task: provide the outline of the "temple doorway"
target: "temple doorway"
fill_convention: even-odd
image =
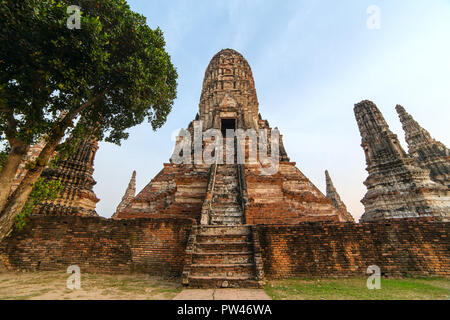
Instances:
[[[227,129],[235,131],[236,129],[236,119],[232,118],[230,119],[221,119],[221,130],[223,138],[226,138],[226,131]]]

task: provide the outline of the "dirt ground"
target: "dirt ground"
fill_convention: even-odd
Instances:
[[[21,300],[28,299],[51,300],[119,300],[123,299],[152,300],[171,300],[183,289],[179,279],[170,280],[152,276],[139,274],[129,275],[112,275],[90,274],[81,274],[81,288],[72,290],[68,289],[66,284],[67,280],[70,275],[62,272],[6,273],[0,273],[0,300]]]
[[[179,293],[173,300],[272,300],[263,289],[231,289],[186,289]]]
[[[381,279],[381,290],[368,290],[366,286],[366,278],[322,279],[292,279],[268,281],[264,290],[238,289],[186,289],[182,287],[180,279],[169,279],[142,274],[120,275],[81,273],[81,289],[67,289],[67,279],[71,276],[63,271],[41,272],[19,272],[15,273],[2,271],[0,275],[0,300],[25,300],[30,299],[37,300],[132,300],[226,300],[231,299],[246,300],[250,299],[261,300],[271,299],[282,300],[326,300],[330,299],[361,300],[371,300],[375,299],[390,300],[404,299],[409,300],[442,299],[446,300],[450,299],[450,278],[429,278]]]

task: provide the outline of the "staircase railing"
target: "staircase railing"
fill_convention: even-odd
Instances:
[[[200,225],[210,225],[212,207],[212,203],[214,194],[214,190],[218,163],[218,156],[216,156],[216,160],[214,164],[210,166],[209,178],[207,186],[206,194],[204,202],[202,208]]]
[[[237,151],[238,153],[237,144],[237,137],[235,137],[234,140],[235,157],[237,165],[237,169],[239,188],[240,193],[239,194],[242,209],[244,217],[245,222],[246,207],[248,200],[247,187],[245,175],[245,149],[244,152],[244,163],[242,164],[237,163]]]

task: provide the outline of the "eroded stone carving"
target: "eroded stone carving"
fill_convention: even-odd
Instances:
[[[373,102],[365,100],[355,105],[354,111],[362,138],[362,144],[365,154],[369,176],[364,183],[368,190],[362,201],[365,207],[365,212],[361,218],[362,222],[393,218],[422,217],[434,217],[445,220],[450,217],[450,200],[448,188],[431,180],[429,170],[421,168],[412,157],[405,152],[401,146],[396,135],[392,132],[378,108]]]
[[[396,109],[405,132],[405,136],[409,149],[409,154],[413,156],[421,167],[430,170],[430,176],[432,180],[450,188],[450,150],[442,143],[432,138],[428,131],[421,127],[405,109],[401,106],[397,104]]]
[[[96,183],[93,177],[95,155],[98,148],[98,142],[94,139],[85,139],[79,143],[75,152],[65,159],[58,160],[55,166],[46,167],[41,176],[49,180],[57,180],[61,181],[62,189],[58,198],[52,201],[47,201],[36,206],[33,212],[34,214],[57,215],[97,216],[95,209],[96,205],[99,200],[93,191],[93,187]]]

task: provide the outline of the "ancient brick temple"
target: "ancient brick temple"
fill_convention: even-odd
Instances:
[[[200,222],[202,215],[207,218],[209,224],[232,224],[297,223],[301,221],[347,221],[352,220],[350,216],[341,213],[333,204],[332,200],[323,195],[295,166],[295,162],[290,162],[285,150],[280,136],[279,152],[280,160],[278,171],[272,175],[260,174],[263,166],[259,160],[253,163],[249,162],[249,151],[246,147],[246,160],[245,164],[222,164],[208,164],[203,161],[197,161],[191,154],[192,164],[166,163],[161,171],[125,208],[119,207],[114,217],[121,218],[147,217],[154,215],[167,215],[188,216]],[[267,120],[263,120],[258,111],[258,101],[252,72],[248,63],[242,55],[232,49],[225,49],[215,55],[206,70],[199,106],[199,112],[196,117],[202,127],[202,132],[212,128],[223,131],[242,129],[266,130],[270,139],[270,126]],[[190,133],[191,140],[195,138],[194,122],[191,122],[186,131]],[[233,149],[233,141],[224,141],[223,158],[227,156],[227,145]],[[204,139],[202,146],[206,147],[211,142]],[[192,141],[192,149],[196,142]]]
[[[362,144],[365,154],[369,175],[364,183],[368,190],[362,202],[365,207],[365,212],[360,221],[364,222],[384,219],[414,217],[435,217],[446,221],[450,218],[450,196],[448,186],[433,181],[430,177],[430,168],[432,172],[431,176],[440,179],[445,178],[445,163],[449,159],[444,157],[446,148],[441,144],[431,139],[428,134],[410,119],[401,107],[397,108],[400,114],[407,135],[407,139],[414,157],[406,153],[401,146],[397,137],[390,129],[383,116],[375,104],[370,101],[363,101],[355,105],[354,111],[362,138]]]
[[[61,182],[62,189],[58,198],[52,201],[47,201],[36,206],[33,214],[56,215],[98,216],[95,210],[96,204],[99,200],[93,191],[93,186],[97,183],[93,178],[94,165],[93,165],[96,152],[98,148],[98,141],[91,139],[86,139],[79,143],[75,152],[68,156],[67,159],[59,159],[55,165],[45,168],[41,176],[49,180],[56,180]]]
[[[69,265],[78,265],[84,272],[121,273],[140,272],[181,277],[183,284],[194,287],[262,287],[264,278],[365,276],[368,265],[377,265],[386,276],[448,276],[450,271],[449,239],[448,149],[433,139],[398,106],[399,112],[406,131],[411,155],[403,150],[378,109],[371,101],[363,101],[355,106],[355,114],[361,133],[369,175],[365,183],[369,191],[363,200],[366,210],[361,222],[356,225],[326,171],[326,196],[315,187],[289,159],[280,134],[278,143],[272,144],[278,134],[259,113],[257,96],[250,66],[238,52],[228,49],[215,54],[206,70],[198,113],[187,129],[180,132],[173,155],[154,179],[136,196],[136,175],[134,171],[123,198],[111,220],[96,216],[95,205],[98,200],[93,192],[93,164],[97,143],[91,140],[84,141],[73,155],[43,172],[45,177],[61,181],[64,188],[61,198],[37,207],[39,214],[30,216],[24,228],[14,232],[0,244],[0,264],[11,270],[66,270]],[[37,145],[27,158],[31,159],[40,151]],[[24,165],[17,177],[23,177]],[[260,143],[266,137],[269,144]]]
[[[186,263],[183,274],[183,282],[192,286],[257,286],[262,277],[259,253],[255,248],[257,240],[249,225],[264,224],[296,224],[307,221],[321,221],[338,222],[353,221],[335,192],[329,199],[313,185],[288,157],[280,137],[278,146],[279,160],[276,172],[266,175],[267,163],[263,161],[263,155],[272,156],[271,145],[256,158],[251,157],[251,136],[237,143],[236,132],[253,129],[259,141],[265,134],[271,142],[272,130],[267,120],[263,120],[260,114],[254,80],[250,66],[243,56],[234,50],[227,49],[219,52],[212,59],[205,73],[198,114],[185,131],[188,135],[179,136],[175,151],[189,161],[180,164],[173,161],[166,163],[160,173],[126,206],[120,205],[113,218],[120,219],[157,216],[162,217],[194,218],[200,225],[195,227],[188,244]],[[197,157],[194,150],[200,136],[206,135],[209,129],[215,129],[223,134],[223,144],[216,146],[217,138],[205,138],[200,141],[201,150],[210,148],[215,159],[208,164]],[[245,160],[241,163],[236,162],[240,150]],[[230,139],[229,132],[236,134]]]

